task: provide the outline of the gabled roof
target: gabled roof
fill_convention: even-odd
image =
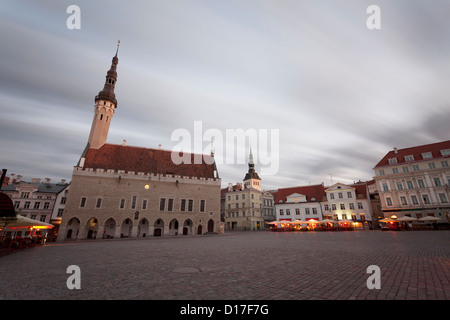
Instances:
[[[89,148],[85,155],[84,168],[121,170],[128,172],[140,172],[158,174],[168,174],[192,177],[215,178],[214,171],[216,168],[212,158],[208,155],[200,155],[188,154],[192,160],[190,164],[185,163],[175,164],[172,160],[172,151],[140,147],[109,144],[105,144],[98,149]],[[194,163],[194,156],[201,158],[201,163],[198,164]]]
[[[424,145],[407,148],[389,151],[375,167],[375,168],[390,165],[389,160],[391,158],[397,158],[397,164],[408,163],[413,161],[406,161],[404,156],[412,155],[415,161],[430,160],[423,158],[422,153],[431,152],[433,158],[443,158],[441,151],[442,150],[450,149],[450,140],[446,141]],[[450,157],[450,156],[443,156],[446,158]]]
[[[2,191],[15,191],[22,186],[28,186],[32,189],[36,188],[34,192],[45,193],[53,193],[57,194],[66,188],[69,184],[67,183],[47,183],[43,182],[37,183],[21,181],[21,182],[11,184],[2,187]]]
[[[321,184],[318,185],[304,186],[278,189],[275,199],[275,204],[281,203],[285,203],[289,195],[296,193],[298,193],[306,196],[307,201],[322,201],[326,195],[325,191],[325,187]]]

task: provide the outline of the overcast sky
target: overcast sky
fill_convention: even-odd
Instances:
[[[224,133],[223,149],[215,142],[216,157],[226,158],[226,147],[234,143],[225,139],[225,131],[240,129],[272,133],[278,130],[279,138],[275,147],[268,139],[269,150],[279,150],[279,164],[275,174],[260,175],[264,189],[323,183],[342,182],[373,179],[373,166],[393,147],[403,148],[450,139],[450,25],[448,21],[450,1],[378,0],[179,0],[113,1],[34,1],[2,0],[0,7],[0,167],[29,179],[34,177],[71,180],[72,172],[87,142],[94,110],[94,98],[102,88],[116,48],[117,39],[121,40],[116,91],[118,106],[110,127],[108,142],[121,144],[123,139],[130,145],[171,150],[179,143],[170,139],[176,129],[186,129],[194,135],[194,121],[201,121],[204,132],[210,128]],[[247,164],[237,164],[220,164],[218,168],[223,186],[242,181],[247,170]],[[381,8],[381,30],[368,30],[366,22],[370,15],[365,12],[372,3]],[[81,10],[81,29],[70,30],[65,23],[70,16],[66,11],[70,4],[77,4]],[[268,166],[258,162],[258,146],[252,145],[258,173]],[[203,141],[202,150],[209,150],[209,141]]]

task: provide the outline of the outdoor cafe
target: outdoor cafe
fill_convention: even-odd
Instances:
[[[333,220],[329,219],[321,220],[310,219],[305,221],[300,220],[288,221],[277,221],[269,222],[270,230],[275,232],[294,231],[350,231],[354,230],[355,225],[354,224],[355,222],[351,220]]]
[[[439,222],[443,222],[442,219],[431,215],[428,215],[420,218],[416,218],[409,216],[403,216],[398,218],[394,214],[393,216],[379,220],[380,226],[382,231],[397,230],[436,230],[439,228],[438,225]]]

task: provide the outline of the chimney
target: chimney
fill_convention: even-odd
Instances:
[[[61,179],[61,183],[64,183],[62,184],[66,183],[66,179]]]
[[[232,183],[228,183],[228,192],[231,192],[232,190]]]
[[[159,144],[158,149],[161,150],[162,146],[163,145]]]
[[[31,181],[33,183],[40,183],[40,180],[42,179],[38,178],[32,178]]]
[[[9,178],[8,184],[13,184],[14,183],[15,175],[16,174],[12,173],[10,175],[10,180]]]
[[[398,154],[398,150],[397,147],[394,147],[394,153],[397,154]]]
[[[51,179],[49,178],[45,178],[45,183],[50,183]]]
[[[123,144],[121,145],[126,146],[126,141],[127,140],[123,139]]]
[[[17,175],[16,183],[22,182],[21,181],[22,176],[21,175]]]

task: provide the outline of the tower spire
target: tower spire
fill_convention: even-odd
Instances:
[[[105,82],[104,87],[95,98],[95,102],[102,100],[108,101],[114,103],[116,109],[117,107],[117,102],[114,91],[117,80],[118,50],[119,50],[120,40],[118,40],[117,48],[115,55],[112,59],[111,66],[107,73]]]

